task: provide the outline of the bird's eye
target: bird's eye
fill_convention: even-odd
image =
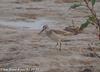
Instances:
[[[43,28],[46,28],[44,25]]]

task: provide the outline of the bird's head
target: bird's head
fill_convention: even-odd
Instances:
[[[48,25],[44,25],[42,28],[42,30],[38,33],[40,34],[44,31],[48,29],[49,28]]]

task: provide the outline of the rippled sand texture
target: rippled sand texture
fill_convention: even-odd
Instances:
[[[67,26],[72,25],[72,18],[75,22],[75,26],[80,26],[80,24],[84,22],[85,18],[84,17],[89,13],[87,9],[83,7],[79,8],[76,9],[78,10],[74,10],[68,11],[68,8],[73,4],[71,3],[58,3],[52,0],[46,0],[39,2],[26,1],[24,2],[21,0],[18,3],[18,0],[0,0],[0,68],[38,68],[39,72],[100,72],[100,59],[99,57],[94,55],[95,56],[91,55],[91,51],[87,48],[90,47],[87,45],[91,42],[93,42],[96,44],[92,45],[95,49],[96,47],[96,52],[100,57],[100,42],[97,38],[95,28],[92,26],[91,25],[87,28],[81,33],[77,35],[71,36],[66,37],[65,41],[63,42],[62,49],[61,51],[58,51],[56,47],[55,49],[55,45],[56,43],[51,40],[43,33],[42,35],[38,35],[39,31],[41,30],[41,26],[47,24],[51,27],[50,28],[62,30],[63,28]],[[100,3],[98,2],[95,7],[95,8],[99,18],[100,15]],[[80,52],[80,49],[83,49],[83,52]]]

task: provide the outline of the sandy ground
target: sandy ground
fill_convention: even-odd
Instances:
[[[60,51],[56,48],[55,47],[56,42],[54,42],[48,38],[45,34],[39,35],[38,34],[43,24],[47,24],[52,27],[50,28],[61,29],[65,29],[63,28],[72,24],[71,22],[73,18],[77,27],[78,26],[84,21],[84,18],[88,13],[87,9],[83,7],[76,9],[78,10],[74,10],[68,11],[69,6],[73,3],[61,3],[63,4],[56,3],[49,1],[38,2],[18,3],[17,4],[16,0],[1,0],[0,5],[0,70],[3,68],[10,68],[14,69],[21,68],[19,69],[33,68],[34,71],[36,68],[36,72],[100,72],[100,58],[97,58],[99,57],[88,55],[92,52],[87,49],[89,46],[87,45],[91,43],[89,42],[93,42],[96,44],[92,45],[95,49],[96,47],[96,52],[99,56],[100,54],[100,41],[98,41],[95,30],[96,29],[92,26],[91,25],[87,28],[80,34],[72,36],[68,36],[64,39],[67,41],[64,41],[62,46],[62,50]],[[100,7],[100,3],[97,3],[95,8],[97,12],[98,16],[100,16],[100,12],[99,7]],[[34,24],[40,24],[40,26],[36,26],[38,27],[36,29]],[[80,49],[84,49],[83,52],[80,52]],[[25,23],[20,24],[19,25],[20,21]],[[81,8],[82,12],[78,12]],[[26,72],[31,72],[27,70],[26,70]],[[25,24],[29,24],[29,26],[27,25]]]

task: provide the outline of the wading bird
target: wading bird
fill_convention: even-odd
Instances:
[[[56,48],[59,44],[60,45],[59,50],[61,50],[62,42],[66,36],[73,35],[75,35],[71,32],[69,32],[58,30],[51,29],[47,26],[49,25],[44,25],[43,28],[39,33],[40,35],[44,30],[46,34],[50,39],[51,39],[55,41],[57,43],[56,46]]]

